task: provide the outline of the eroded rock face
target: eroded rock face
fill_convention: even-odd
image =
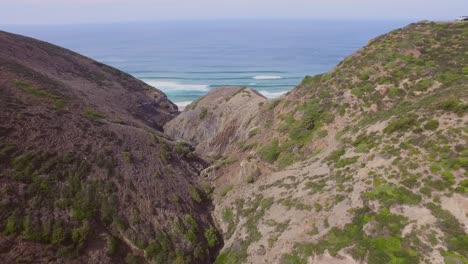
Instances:
[[[220,263],[389,263],[396,260],[403,263],[464,263],[468,257],[466,249],[467,223],[466,207],[467,201],[467,151],[468,97],[465,55],[468,51],[468,46],[461,44],[468,27],[468,23],[431,23],[421,22],[396,30],[372,40],[369,44],[344,60],[330,72],[306,78],[289,93],[256,109],[244,131],[233,133],[222,133],[231,123],[216,127],[223,118],[222,113],[213,113],[214,120],[195,119],[204,111],[194,106],[192,119],[179,121],[180,127],[171,122],[171,129],[206,153],[210,153],[210,145],[219,153],[219,145],[227,144],[228,151],[203,172],[215,185],[213,214],[223,232],[224,246],[218,258]],[[260,168],[261,176],[257,179],[248,177],[256,168]],[[210,111],[225,109],[223,105],[209,107]],[[207,132],[213,126],[218,131],[212,135]],[[219,135],[228,135],[222,140],[214,140]],[[237,116],[252,112],[243,111]],[[199,116],[207,117],[209,112]]]
[[[210,247],[204,232],[214,225],[210,215],[210,206],[197,182],[198,174],[207,164],[195,157],[187,146],[180,146],[160,131],[165,123],[177,114],[176,106],[161,92],[122,72],[51,44],[0,31],[0,258],[0,262],[59,263],[122,263],[126,261],[172,263],[176,258],[191,263],[210,263],[220,242],[215,231],[210,232]]]
[[[205,96],[186,107],[183,112],[164,126],[165,133],[177,139],[185,141],[196,147],[195,152],[205,157],[217,157],[229,153],[234,147],[238,147],[238,143],[250,137],[255,131],[254,125],[251,121],[259,109],[267,100],[266,98],[254,90],[249,88],[233,87],[226,87],[213,90]]]

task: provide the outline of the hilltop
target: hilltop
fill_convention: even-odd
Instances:
[[[41,263],[113,263],[172,262],[208,263],[213,259],[220,241],[210,213],[212,206],[198,182],[199,173],[207,164],[193,154],[190,146],[178,143],[161,132],[164,124],[177,115],[177,108],[164,94],[127,74],[62,48],[40,41],[0,31],[0,143],[0,259],[4,262]]]

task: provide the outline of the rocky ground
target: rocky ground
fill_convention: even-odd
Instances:
[[[201,155],[212,155],[210,146],[223,146],[219,157],[201,174],[215,186],[214,217],[223,233],[224,247],[215,263],[466,263],[468,257],[467,230],[468,224],[467,173],[468,77],[466,39],[468,32],[468,23],[438,23],[422,22],[393,31],[370,41],[368,45],[346,59],[330,72],[305,79],[287,95],[267,103],[253,94],[243,98],[242,104],[257,112],[244,112],[217,102],[230,101],[232,92],[217,90],[198,101],[166,125],[166,132],[179,139],[193,143]],[[210,130],[212,123],[231,123],[228,134],[222,129]],[[205,120],[200,113],[207,113],[211,118]],[[230,122],[237,119],[249,121]]]

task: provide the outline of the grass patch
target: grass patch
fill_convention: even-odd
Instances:
[[[51,101],[56,109],[62,109],[65,105],[64,101],[63,100],[60,96],[55,95],[51,93],[46,90],[40,89],[33,87],[30,83],[23,81],[19,80],[15,80],[15,87],[33,96],[47,99]]]
[[[84,113],[83,111],[85,117],[91,120],[97,120],[104,119],[105,117],[104,115],[89,107],[88,107],[84,109]]]

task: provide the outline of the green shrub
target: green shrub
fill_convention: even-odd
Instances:
[[[214,263],[217,264],[232,264],[243,263],[243,260],[247,257],[247,253],[245,251],[241,250],[228,249],[220,253],[217,257]]]
[[[358,144],[355,149],[356,152],[359,153],[367,153],[369,149],[369,145],[365,142],[361,142],[363,143]]]
[[[33,241],[41,242],[41,241],[45,242],[47,239],[47,235],[49,235],[45,232],[41,232],[43,231],[40,226],[37,226],[37,223],[32,223],[30,215],[26,215],[23,220],[23,234],[25,238],[25,239]]]
[[[276,106],[280,104],[281,103],[281,99],[275,99],[271,101],[268,105],[268,110],[272,110],[276,108]]]
[[[451,185],[455,184],[455,178],[453,174],[449,171],[443,171],[442,174],[442,178]]]
[[[419,204],[421,201],[421,196],[418,194],[416,194],[409,190],[403,187],[399,187],[393,184],[384,185],[377,187],[371,191],[366,193],[365,196],[371,199],[379,200],[383,205],[387,207],[393,205],[394,203],[401,204]]]
[[[336,168],[341,168],[347,166],[351,164],[354,164],[359,158],[359,156],[356,156],[348,158],[343,158],[338,161],[335,165]]]
[[[400,89],[396,87],[393,87],[389,89],[389,93],[391,97],[395,97],[399,96],[403,94],[403,90]]]
[[[308,76],[308,75],[302,80],[301,85],[310,86],[317,84],[321,81],[322,75],[323,74],[318,74],[320,75]]]
[[[130,152],[126,151],[124,151],[123,153],[122,151],[122,156],[124,160],[128,163],[131,163],[132,161],[132,157]]]
[[[204,234],[205,238],[207,241],[208,247],[211,248],[215,247],[218,243],[218,239],[216,230],[213,228],[215,227],[211,227],[207,229],[206,230]]]
[[[462,70],[462,74],[467,75],[468,75],[468,65],[467,67],[463,67]]]
[[[437,78],[440,82],[446,85],[450,85],[461,79],[463,77],[462,75],[452,71],[447,71],[443,73],[438,75]]]
[[[171,156],[170,149],[169,145],[165,142],[162,142],[160,146],[160,157],[163,162],[166,163],[170,160],[171,160]]]
[[[16,210],[7,218],[7,220],[4,231],[3,233],[8,236],[9,235],[14,235],[18,234],[21,230],[21,225],[19,224],[21,221],[21,217],[20,219],[19,215]]]
[[[12,144],[6,143],[8,144],[1,144],[0,147],[0,159],[6,159],[4,160],[10,159],[13,154],[16,150],[16,146]]]
[[[468,104],[461,101],[460,99],[456,98],[450,98],[443,101],[438,104],[438,108],[447,111],[449,111],[457,113],[466,113],[468,110]]]
[[[131,253],[128,253],[125,258],[124,260],[126,264],[139,264],[140,262],[139,258],[135,255]]]
[[[178,195],[174,194],[172,195],[172,199],[171,199],[174,204],[179,204],[180,200],[180,197]]]
[[[150,242],[146,248],[145,249],[145,255],[148,259],[152,260],[157,263],[167,263],[171,262],[169,261],[171,250],[170,242],[166,236],[165,235],[161,235],[157,240]]]
[[[277,164],[280,169],[284,168],[292,164],[297,160],[294,154],[290,153],[288,153],[284,152],[283,154],[282,152],[277,161]]]
[[[88,107],[84,109],[84,115],[89,119],[93,120],[97,120],[105,118],[105,116],[104,115],[89,107]]]
[[[441,208],[440,206],[433,203],[428,203],[426,206],[430,209],[432,213],[437,220],[437,226],[441,229],[445,236],[445,240],[449,251],[456,252],[460,254],[466,258],[468,258],[468,235],[464,231],[463,225],[448,211]]]
[[[75,197],[72,204],[72,212],[73,218],[79,221],[87,220],[91,220],[95,216],[96,210],[96,196],[95,198],[96,190],[92,187],[88,187],[78,193]]]
[[[416,89],[420,91],[425,91],[433,85],[434,81],[431,79],[422,79],[418,81],[416,85]]]
[[[346,110],[349,106],[349,104],[348,103],[344,103],[344,104],[340,106],[338,112],[340,116],[344,116],[346,114]]]
[[[341,157],[342,156],[345,154],[345,148],[340,148],[340,149],[333,151],[327,158],[328,161],[332,161],[337,162]]]
[[[229,223],[233,222],[234,218],[234,214],[231,208],[226,208],[223,212],[223,220],[228,223]]]
[[[192,186],[190,188],[191,196],[194,201],[198,203],[201,203],[203,200],[202,195],[201,195],[199,190],[196,187]]]
[[[110,235],[107,238],[107,244],[106,242],[107,248],[107,252],[106,252],[108,256],[113,256],[117,253],[119,244],[118,242],[119,242],[116,238]]]
[[[278,139],[274,139],[271,143],[264,146],[260,149],[259,153],[264,160],[270,163],[272,163],[276,161],[280,153],[280,149],[278,141]]]
[[[368,72],[364,72],[360,74],[359,79],[363,81],[365,81],[369,79],[369,77],[370,77]]]
[[[409,176],[400,182],[408,188],[411,189],[411,188],[419,186],[418,177],[419,176],[413,175]]]
[[[53,229],[51,237],[51,243],[55,245],[58,245],[64,242],[67,238],[67,234],[61,224],[55,223],[53,227]]]
[[[72,240],[78,249],[82,248],[88,239],[89,235],[90,237],[91,231],[90,226],[88,222],[84,222],[84,223],[81,227],[77,228],[72,231]]]
[[[458,264],[462,263],[463,264],[468,263],[468,259],[464,257],[459,254],[452,252],[443,251],[442,253],[441,251],[442,256],[444,256],[444,263],[447,264]]]
[[[223,189],[221,191],[220,195],[222,196],[226,196],[227,194],[228,193],[232,190],[234,186],[231,184],[227,186]]]
[[[405,116],[405,117],[394,119],[396,120],[391,121],[383,131],[386,133],[392,133],[397,131],[406,130],[416,124],[416,118],[413,116]]]
[[[464,193],[467,194],[468,192],[468,180],[462,180],[459,185],[456,189],[456,191],[460,193]]]
[[[364,98],[364,96],[370,94],[374,89],[373,85],[370,83],[366,83],[363,85],[361,85],[352,89],[352,94],[359,98]]]
[[[186,231],[185,231],[184,235],[186,239],[192,243],[192,245],[197,245],[198,241],[197,242],[198,225],[194,217],[190,215],[186,215],[185,220]]]
[[[439,121],[435,119],[433,119],[429,121],[424,125],[424,128],[427,130],[436,130],[439,126]]]
[[[326,249],[334,257],[341,249],[349,247],[349,251],[355,259],[363,260],[366,258],[369,263],[392,263],[392,260],[398,259],[399,263],[418,263],[419,256],[401,237],[401,231],[408,221],[403,216],[391,214],[389,210],[385,208],[381,210],[378,214],[372,212],[367,208],[355,209],[355,215],[351,223],[345,225],[342,229],[332,228],[324,238],[315,244],[297,244],[295,249],[305,256],[309,256],[315,254],[322,254]],[[370,235],[363,231],[365,225],[371,221],[375,221],[377,233]]]
[[[200,120],[203,120],[208,114],[208,109],[204,107],[202,107],[200,111],[199,116]]]
[[[186,142],[182,141],[178,141],[174,149],[176,152],[177,153],[183,156],[188,157],[193,157],[193,155],[191,152],[190,145]]]
[[[286,254],[281,257],[280,263],[283,264],[307,264],[307,260],[297,255],[293,254]]]
[[[292,123],[289,131],[289,136],[292,140],[299,141],[307,139],[315,129],[319,128],[322,123],[327,116],[329,119],[333,119],[333,115],[325,115],[317,100],[311,100],[302,106],[303,110],[303,115],[299,122]]]

